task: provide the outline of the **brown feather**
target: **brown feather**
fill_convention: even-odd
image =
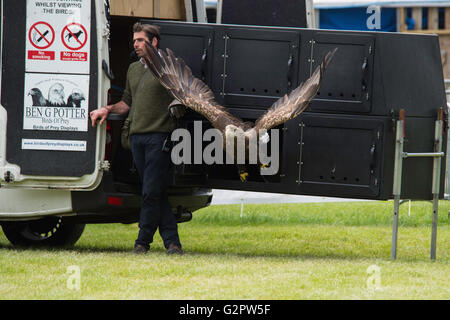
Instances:
[[[213,93],[207,85],[202,81],[194,76],[189,68],[182,59],[176,58],[172,50],[168,49],[165,52],[147,44],[145,48],[146,56],[144,58],[145,62],[154,75],[169,92],[176,99],[182,104],[201,114],[210,121],[213,127],[221,131],[225,141],[225,129],[227,125],[234,125],[249,133],[253,134],[257,133],[260,129],[264,129],[268,130],[296,117],[304,111],[317,93],[321,83],[325,69],[331,60],[337,48],[327,54],[323,61],[316,69],[311,77],[294,90],[277,100],[256,122],[254,127],[229,113],[226,108],[217,103]]]
[[[211,122],[213,126],[223,132],[227,124],[234,124],[242,128],[243,122],[239,119],[228,112],[224,107],[219,105],[216,101],[213,93],[205,83],[192,75],[192,72],[182,59],[176,58],[172,50],[167,49],[167,55],[163,50],[159,50],[148,44],[145,48],[147,58],[143,58],[152,72],[158,79],[163,86],[168,89],[172,96],[186,106],[201,114]]]

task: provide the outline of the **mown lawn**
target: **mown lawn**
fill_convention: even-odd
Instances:
[[[74,248],[69,250],[45,249],[15,249],[0,233],[0,299],[450,299],[450,242],[449,201],[440,201],[436,261],[430,261],[431,202],[413,202],[410,214],[407,203],[401,206],[397,261],[390,261],[392,213],[393,203],[389,201],[362,202],[293,204],[246,205],[241,215],[241,205],[211,206],[196,212],[191,222],[180,224],[179,229],[185,252],[184,256],[166,256],[158,234],[149,254],[140,257],[130,254],[138,229],[136,224],[128,225],[114,224],[88,225],[85,232]],[[73,285],[79,283],[79,290]]]

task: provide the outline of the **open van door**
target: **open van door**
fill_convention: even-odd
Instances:
[[[88,114],[95,109],[106,104],[106,94],[109,87],[108,70],[108,43],[109,29],[107,13],[103,0],[80,0],[75,3],[31,0],[20,0],[16,1],[1,1],[1,27],[0,130],[0,187],[46,188],[44,189],[93,190],[101,182],[102,171],[108,164],[103,162],[105,141],[105,126],[92,128]]]

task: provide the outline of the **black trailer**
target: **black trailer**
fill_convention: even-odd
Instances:
[[[432,35],[320,30],[292,28],[205,24],[153,21],[144,21],[160,25],[162,34],[161,48],[170,48],[190,66],[194,74],[209,85],[219,103],[227,107],[233,114],[250,121],[257,119],[272,103],[307,79],[326,53],[337,46],[338,50],[326,72],[321,88],[310,106],[303,114],[280,127],[282,133],[280,171],[267,182],[257,175],[251,175],[245,185],[238,179],[234,165],[228,168],[203,165],[183,168],[187,172],[191,169],[198,174],[203,173],[205,183],[211,187],[229,189],[385,200],[393,198],[394,167],[396,140],[396,124],[404,110],[405,136],[404,153],[435,152],[435,123],[442,110],[442,120],[447,120],[447,108],[438,37]],[[404,163],[402,179],[401,197],[405,199],[425,200],[432,199],[433,158],[421,157]],[[445,164],[441,161],[439,197],[443,197]],[[186,117],[186,125],[202,117],[192,113]],[[442,130],[443,144],[441,151],[445,153],[446,139]]]

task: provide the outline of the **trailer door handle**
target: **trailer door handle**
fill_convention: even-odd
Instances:
[[[292,53],[289,57],[288,62],[288,74],[287,78],[288,82],[288,87],[291,87],[292,81],[292,74],[293,56]]]
[[[377,144],[373,143],[370,148],[370,152],[371,160],[370,166],[371,174],[374,174],[374,170],[376,166],[376,145]]]
[[[206,71],[207,53],[207,49],[204,49],[201,59],[201,76],[203,81],[206,80]]]
[[[102,64],[102,68],[104,72],[105,72],[107,77],[111,80],[114,80],[115,78],[113,72],[112,74],[112,70],[110,70],[108,65],[106,61],[103,58]]]
[[[362,66],[362,91],[366,91],[367,88],[366,79],[368,68],[368,59],[369,58],[365,57]]]
[[[365,57],[362,65],[362,70],[365,75],[367,69],[368,61],[367,57]]]

